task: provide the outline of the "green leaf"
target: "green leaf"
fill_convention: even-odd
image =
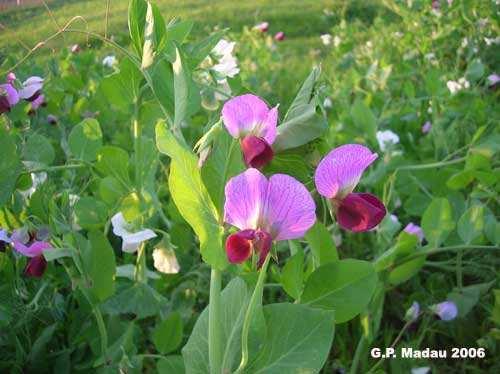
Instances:
[[[142,56],[142,49],[144,41],[144,31],[145,21],[147,9],[147,2],[143,0],[131,0],[129,4],[128,15],[128,24],[130,36],[134,47],[138,56]]]
[[[141,282],[136,282],[134,285],[123,290],[107,300],[102,306],[103,313],[104,312],[111,315],[130,314],[128,313],[135,314],[140,319],[159,314],[161,309],[165,307],[167,300],[153,288],[146,284]]]
[[[178,21],[176,22],[172,22],[167,25],[166,41],[165,39],[166,46],[165,55],[167,55],[169,61],[174,62],[176,55],[176,44],[182,45],[190,33],[193,27],[194,23],[193,21]]]
[[[173,70],[174,78],[175,107],[174,122],[174,127],[179,128],[182,122],[186,116],[189,96],[188,81],[188,77],[186,72],[183,66],[183,62],[181,58],[180,52],[178,48],[175,48],[175,54],[176,58],[172,66]]]
[[[474,59],[469,65],[465,74],[467,80],[472,81],[470,82],[475,82],[482,78],[483,74],[484,76],[485,69],[484,65],[482,63],[479,59]]]
[[[443,243],[451,232],[455,227],[453,216],[452,207],[446,198],[434,198],[423,214],[422,221],[422,227],[425,237],[431,246],[436,247]]]
[[[163,354],[166,354],[176,350],[182,342],[183,334],[183,325],[181,317],[179,313],[175,312],[170,314],[167,318],[159,323],[155,328],[152,335],[152,339],[154,343],[157,350]]]
[[[418,272],[423,266],[425,262],[425,255],[404,263],[396,267],[390,271],[388,278],[389,282],[393,285],[397,285],[406,281],[418,273]]]
[[[107,176],[99,181],[99,195],[102,200],[108,205],[113,206],[128,192],[119,181],[115,178],[111,176]]]
[[[333,238],[331,234],[328,230],[325,225],[318,221],[317,221],[311,229],[306,232],[305,237],[311,249],[315,262],[318,266],[320,265],[324,265],[328,263],[338,261],[339,259],[336,247]]]
[[[390,248],[378,257],[374,263],[375,269],[378,272],[387,269],[393,265],[396,260],[403,258],[414,253],[415,249],[418,244],[419,240],[417,236],[408,233],[403,230],[398,236],[395,245]]]
[[[55,323],[46,327],[45,327],[37,338],[33,343],[26,361],[30,362],[32,364],[38,361],[43,359],[44,353],[47,349],[47,345],[50,341],[58,325],[59,324]]]
[[[162,358],[157,361],[156,368],[159,374],[185,374],[186,370],[184,365],[184,361],[181,355],[173,355],[167,356]]]
[[[200,249],[204,261],[219,269],[224,269],[227,265],[227,258],[222,247],[223,228],[219,223],[219,215],[202,180],[197,158],[191,151],[178,142],[167,128],[165,122],[159,122],[156,127],[156,143],[159,151],[167,155],[172,159],[169,178],[169,188],[172,198],[181,214],[194,230],[200,241]]]
[[[128,59],[123,59],[119,66],[119,72],[107,76],[102,79],[100,85],[100,90],[109,103],[123,112],[129,113],[139,91],[139,87],[142,77],[140,72],[133,62]]]
[[[252,373],[280,374],[285,373],[318,373],[323,367],[328,357],[333,339],[334,333],[334,313],[330,311],[315,309],[299,304],[280,303],[268,305],[263,307],[267,328],[267,335],[258,355],[245,372]]]
[[[97,120],[91,118],[87,118],[75,126],[74,126],[69,135],[68,140],[69,149],[75,158],[90,162],[94,161],[97,156],[97,152],[102,145],[102,134],[101,129]]]
[[[463,318],[467,315],[478,302],[481,294],[486,293],[489,289],[492,286],[493,282],[489,283],[485,283],[477,284],[461,288],[454,288],[452,292],[448,293],[447,300],[453,301],[456,305],[458,310],[458,317]]]
[[[196,42],[188,47],[188,50],[191,61],[191,65],[194,67],[198,66],[209,54],[217,44],[225,33],[224,29],[213,33],[206,38],[200,41]]]
[[[351,111],[351,115],[355,125],[358,129],[362,130],[364,134],[368,136],[369,140],[374,141],[376,137],[377,126],[377,122],[376,118],[373,113],[367,105],[361,99],[357,99],[353,105]]]
[[[245,283],[241,278],[234,278],[225,288],[222,292],[221,297],[221,302],[224,307],[221,310],[220,322],[222,330],[221,337],[223,355],[222,372],[233,372],[238,366],[241,354],[241,332],[244,318],[250,296]],[[198,318],[187,343],[182,350],[187,373],[192,374],[196,373],[205,374],[210,372],[208,350],[208,307],[206,307]]]
[[[448,188],[455,190],[459,190],[464,188],[468,186],[474,179],[474,171],[472,170],[463,170],[453,175],[447,180],[446,184]]]
[[[221,216],[223,215],[224,195],[224,188],[227,181],[245,170],[245,166],[243,162],[240,148],[237,140],[233,139],[225,129],[221,129],[218,133],[216,138],[213,144],[211,152],[201,171],[203,180],[210,195]]]
[[[36,134],[31,134],[28,139],[24,147],[24,160],[29,161],[37,162],[43,164],[48,165],[52,164],[55,158],[55,152],[53,147],[48,139],[42,135]]]
[[[76,218],[76,223],[83,228],[90,230],[97,229],[101,227],[105,224],[108,217],[108,209],[106,205],[101,201],[89,196],[86,196],[79,199],[76,203],[74,209],[75,214]]]
[[[342,323],[350,320],[360,313],[368,304],[375,289],[377,279],[377,275],[372,264],[368,262],[354,259],[347,259],[324,265],[315,270],[308,278],[301,298],[301,302],[310,306],[335,311],[335,317],[336,323]]]
[[[96,296],[99,301],[104,301],[115,293],[115,280],[116,266],[115,257],[113,249],[102,232],[94,231],[89,233],[88,237],[89,237],[90,246],[85,265],[88,275],[91,281],[90,291]]]
[[[300,89],[285,116],[281,124],[277,129],[277,136],[272,148],[277,152],[291,148],[295,148],[305,144],[321,136],[326,130],[328,126],[325,117],[316,113],[316,108],[318,105],[318,99],[314,91],[314,89],[320,74],[320,68],[314,68]]]
[[[484,206],[476,204],[470,207],[460,218],[458,222],[457,228],[458,234],[463,241],[467,244],[471,243],[482,234],[485,226],[485,221]]]
[[[301,250],[295,254],[287,260],[286,264],[283,268],[280,279],[283,287],[287,294],[296,300],[299,299],[300,295],[302,291],[304,279],[304,252]]]
[[[274,155],[271,163],[266,166],[265,171],[266,174],[271,174],[280,173],[289,175],[295,178],[303,183],[309,182],[311,178],[310,167],[304,158],[304,155],[285,151]]]
[[[0,158],[0,207],[4,205],[10,198],[15,188],[17,180],[20,174],[22,168],[22,164],[19,158],[16,146],[13,137],[6,132],[7,131],[0,127],[0,148],[2,151],[2,155]]]
[[[97,161],[95,165],[96,169],[105,176],[113,176],[125,189],[129,189],[130,184],[131,184],[128,170],[129,164],[129,157],[127,152],[119,147],[111,146],[103,146],[98,152],[97,157]]]

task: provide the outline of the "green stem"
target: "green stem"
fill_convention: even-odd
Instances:
[[[242,356],[240,364],[238,368],[235,373],[242,373],[248,362],[249,357],[248,344],[248,337],[250,329],[252,318],[258,306],[261,306],[262,302],[262,297],[264,282],[266,275],[268,263],[269,263],[270,255],[267,256],[260,270],[259,276],[253,293],[250,300],[245,316],[242,329],[242,338],[241,342],[242,346]]]
[[[211,273],[210,288],[209,311],[209,329],[208,333],[209,345],[209,365],[211,374],[222,374],[222,369],[221,364],[222,360],[221,319],[220,320],[221,304],[221,271],[214,268],[212,268]]]
[[[147,282],[146,267],[146,257],[145,244],[144,242],[139,246],[138,253],[136,263],[135,276],[135,280],[138,282],[146,283]]]
[[[60,165],[41,168],[34,169],[26,171],[26,173],[32,173],[47,172],[63,170],[72,169],[78,169],[88,167],[88,165],[84,164],[70,164],[66,165]]]
[[[461,290],[463,287],[463,262],[462,264],[463,251],[461,250],[457,252],[456,269],[456,273],[457,287]]]
[[[364,335],[362,335],[357,345],[354,357],[351,366],[350,370],[350,374],[355,374],[357,373],[361,357],[362,352],[365,350],[367,340],[366,339]]]
[[[399,167],[395,170],[397,171],[406,170],[417,170],[430,169],[445,166],[464,162],[466,159],[466,157],[462,157],[457,159],[448,161],[444,161],[426,164],[418,165],[412,165]]]

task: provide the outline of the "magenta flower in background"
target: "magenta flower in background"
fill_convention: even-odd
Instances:
[[[422,133],[426,134],[430,132],[432,128],[432,125],[430,121],[426,121],[422,127],[421,129]]]
[[[264,33],[268,31],[269,27],[269,23],[267,22],[262,22],[254,26],[254,30],[255,29],[259,31]]]
[[[7,83],[11,84],[16,80],[16,76],[13,72],[9,72],[6,77],[6,79]]]
[[[32,76],[23,82],[23,86],[19,93],[20,98],[31,102],[35,100],[40,96],[44,81],[43,78],[36,76]]]
[[[456,305],[454,302],[450,301],[447,301],[434,305],[430,307],[431,311],[435,313],[441,320],[448,321],[452,320],[456,318],[458,314],[458,310]]]
[[[276,129],[278,117],[278,112],[277,107],[270,109],[262,99],[252,94],[245,94],[231,99],[226,102],[222,110],[222,116],[225,126],[232,137],[240,140],[240,145],[242,150],[245,163],[248,167],[261,168],[272,160],[274,153],[271,147],[276,137]]]
[[[19,95],[17,91],[10,83],[0,84],[0,114],[2,114],[10,111],[12,107],[18,103],[19,99]]]
[[[280,31],[281,32],[276,33],[274,37],[275,40],[278,41],[282,41],[285,39],[285,35],[284,32]]]
[[[411,222],[404,228],[404,230],[405,232],[412,235],[416,235],[418,238],[421,243],[424,239],[424,233],[421,227]]]
[[[316,219],[314,201],[305,186],[292,177],[282,174],[273,175],[268,179],[257,169],[251,168],[229,180],[225,188],[224,221],[242,230],[228,236],[225,246],[228,258],[231,263],[241,263],[247,260],[255,252],[259,257],[258,266],[262,265],[271,248],[273,241],[289,240],[302,237],[305,233],[314,223]]]
[[[345,229],[355,232],[361,232],[370,230],[380,223],[386,213],[385,205],[375,196],[368,193],[352,193],[358,183],[364,170],[379,156],[371,152],[367,147],[357,144],[347,144],[334,149],[320,161],[315,173],[315,183],[318,193],[330,200],[339,225]]]
[[[24,270],[24,275],[31,277],[41,277],[46,269],[47,263],[42,252],[52,247],[48,242],[35,240],[28,244],[23,243],[15,238],[13,238],[12,244],[15,250],[25,256],[30,258]]]

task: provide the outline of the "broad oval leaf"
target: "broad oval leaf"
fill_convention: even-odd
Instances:
[[[324,265],[315,270],[308,278],[306,282],[304,291],[301,298],[301,302],[310,306],[335,311],[335,319],[336,323],[342,323],[348,321],[356,316],[367,306],[375,289],[377,279],[377,275],[372,264],[369,262],[353,259],[347,259]]]
[[[102,145],[102,134],[100,126],[97,120],[91,118],[87,118],[75,126],[74,126],[69,135],[68,140],[69,149],[76,158],[89,162],[96,160],[98,150]]]
[[[0,127],[0,148],[2,151],[2,155],[0,158],[0,207],[4,205],[10,198],[15,187],[17,179],[22,169],[22,165],[18,155],[17,148],[12,136],[8,134],[6,130]]]
[[[425,237],[431,246],[437,247],[444,242],[450,233],[455,227],[453,216],[452,208],[448,200],[444,198],[434,198],[425,211],[422,218],[422,227]]]

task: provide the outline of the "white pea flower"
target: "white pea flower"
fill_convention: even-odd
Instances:
[[[230,42],[224,39],[221,39],[212,50],[212,53],[221,59],[226,56],[231,55],[234,49],[236,43],[234,42]]]
[[[153,252],[154,267],[160,272],[167,274],[176,274],[180,271],[180,267],[177,260],[175,253],[172,249],[160,248],[155,248]]]
[[[323,102],[323,105],[325,109],[328,109],[333,107],[333,103],[330,97],[326,97]]]
[[[332,44],[332,42],[333,38],[331,34],[323,34],[320,36],[321,42],[322,40],[323,45],[327,46],[331,44]]]
[[[133,253],[137,250],[141,243],[157,236],[153,231],[149,229],[145,229],[135,232],[130,232],[131,228],[129,223],[125,219],[122,213],[120,212],[112,217],[111,221],[113,228],[113,233],[118,236],[122,237],[122,249],[124,252]]]
[[[340,37],[339,36],[335,36],[333,39],[333,43],[334,47],[338,47],[341,43],[342,41]]]
[[[109,55],[103,58],[105,59],[102,60],[102,64],[107,67],[112,68],[116,63],[117,65],[117,60],[115,56],[113,55]]]
[[[225,55],[219,62],[219,63],[213,66],[212,69],[219,74],[222,78],[228,77],[232,78],[237,75],[240,71],[238,67],[236,58],[231,55]]]
[[[376,136],[381,151],[385,152],[391,145],[399,143],[399,136],[395,133],[389,130],[384,130],[386,131],[377,131]]]

